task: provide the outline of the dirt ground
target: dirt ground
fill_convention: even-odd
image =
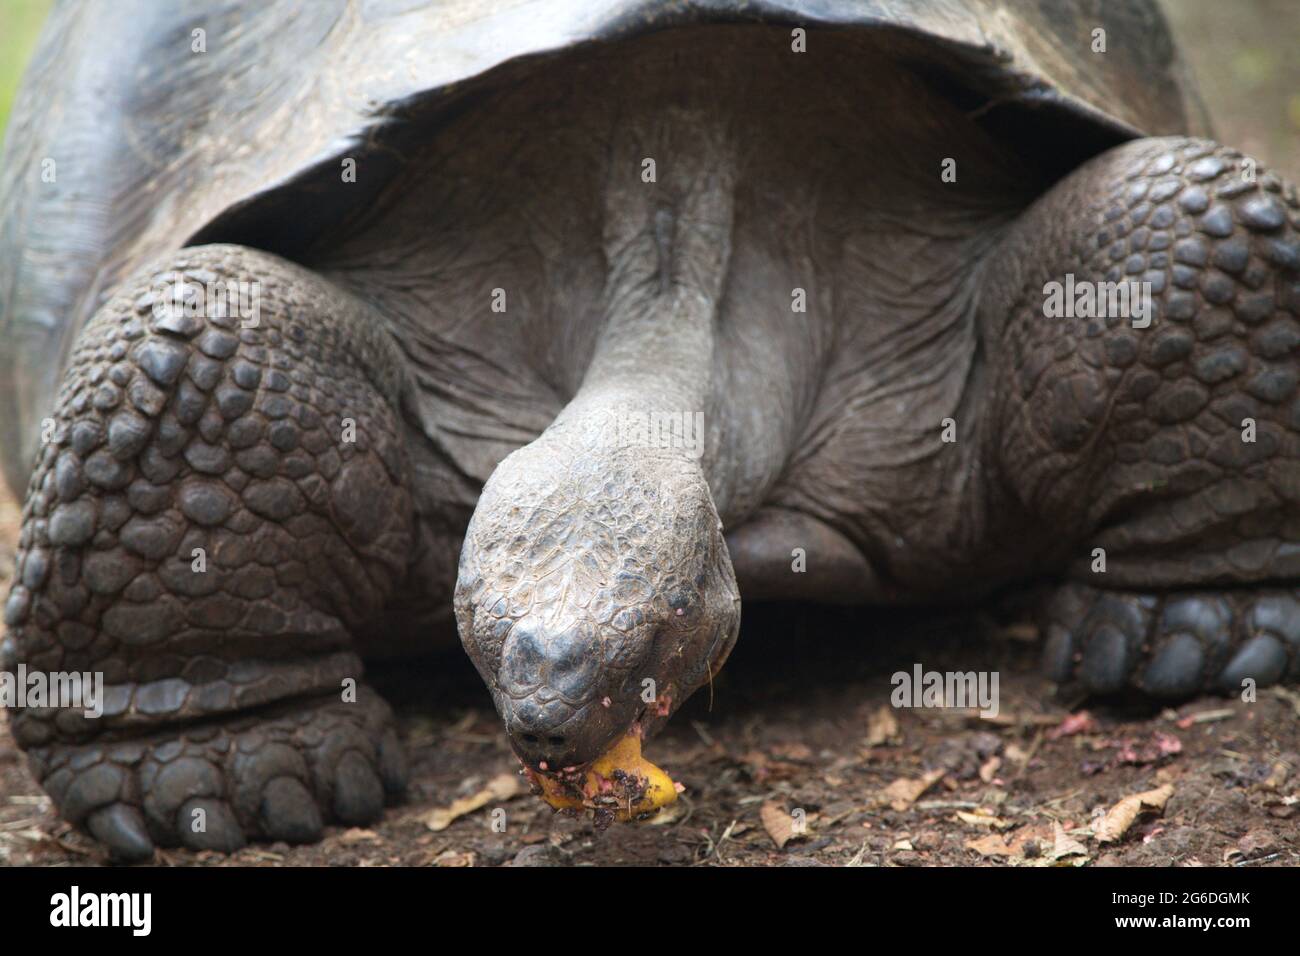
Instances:
[[[524,787],[486,692],[462,653],[371,671],[397,712],[412,766],[408,799],[369,829],[330,828],[319,845],[258,844],[229,857],[178,850],[158,851],[159,865],[412,866],[587,865],[763,866],[1074,865],[1294,866],[1300,863],[1300,693],[1264,691],[1256,703],[1208,698],[1170,711],[1119,701],[1082,709],[1037,675],[1038,638],[1018,607],[1023,598],[1007,598],[982,611],[909,613],[751,605],[738,647],[712,689],[699,691],[646,753],[687,788],[677,805],[652,824],[618,825],[597,833],[588,821],[555,814]],[[105,861],[95,844],[59,820],[6,732],[0,732],[0,865],[95,865]],[[891,674],[919,663],[926,670],[999,670],[1001,711],[994,720],[951,709],[891,708]],[[0,500],[0,594],[12,567],[18,509]],[[437,812],[476,795],[482,806],[452,820]]]

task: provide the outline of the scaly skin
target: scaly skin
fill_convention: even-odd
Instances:
[[[1067,177],[1030,209],[989,261],[983,318],[998,387],[985,448],[1020,507],[1059,536],[1070,580],[1045,610],[1047,671],[1057,680],[1076,678],[1090,692],[1109,693],[1130,686],[1164,698],[1238,689],[1246,676],[1263,685],[1300,678],[1300,432],[1300,367],[1300,209],[1294,189],[1257,164],[1254,183],[1242,177],[1251,165],[1240,153],[1206,141],[1171,138],[1134,141],[1098,157]],[[1078,281],[1151,281],[1156,312],[1148,329],[1134,329],[1128,319],[1047,319],[1042,316],[1043,285],[1072,271]],[[1106,572],[1092,572],[1094,548],[1105,549]],[[1245,419],[1255,421],[1255,442],[1242,441]]]
[[[343,682],[362,676],[349,633],[383,604],[404,572],[412,543],[406,455],[397,430],[402,368],[365,307],[306,271],[275,257],[236,247],[214,246],[187,250],[125,285],[83,329],[71,357],[46,443],[29,486],[0,667],[104,672],[105,715],[89,720],[78,711],[25,709],[12,715],[11,730],[63,815],[86,826],[120,858],[142,859],[155,844],[235,849],[249,836],[303,840],[318,838],[323,820],[367,823],[402,786],[402,764],[387,705],[363,684],[346,703]],[[259,325],[244,329],[239,318],[153,312],[157,276],[176,270],[195,283],[238,280],[260,283]],[[206,809],[206,830],[194,830],[195,808]],[[355,442],[344,439],[344,419],[355,420]],[[195,571],[195,549],[203,549],[207,569]]]

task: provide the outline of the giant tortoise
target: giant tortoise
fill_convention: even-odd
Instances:
[[[650,735],[721,667],[737,638],[742,598],[872,605],[973,601],[1020,581],[1055,581],[1041,618],[1049,675],[1093,694],[1137,693],[1172,699],[1300,676],[1300,214],[1294,185],[1215,141],[1153,0],[534,0],[334,0],[240,4],[108,0],[56,7],[18,100],[0,172],[0,417],[8,481],[27,496],[2,658],[6,671],[103,674],[102,715],[50,705],[14,711],[9,726],[60,812],[126,860],[175,844],[231,850],[249,839],[313,841],[327,822],[366,823],[403,792],[405,765],[388,706],[361,678],[363,658],[425,648],[455,627],[492,695],[516,753],[533,774],[580,772],[630,732]]]

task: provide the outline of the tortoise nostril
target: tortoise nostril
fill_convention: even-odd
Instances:
[[[548,743],[553,746],[563,746],[565,743],[565,738],[562,736],[550,736],[548,739]]]
[[[530,733],[526,733],[521,735],[522,740],[529,744],[537,744],[539,740],[538,736]]]

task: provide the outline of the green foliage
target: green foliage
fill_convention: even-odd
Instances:
[[[42,24],[52,4],[52,0],[0,0],[0,130],[5,129],[15,93],[34,48]]]

